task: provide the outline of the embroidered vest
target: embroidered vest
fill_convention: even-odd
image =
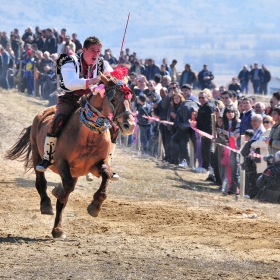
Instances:
[[[74,63],[75,69],[78,77],[80,78],[84,78],[83,76],[82,67],[82,63],[81,58],[82,60],[81,54],[68,55],[66,54],[60,54],[56,62],[57,63],[56,70],[57,75],[59,75],[60,83],[60,88],[66,92],[73,92],[73,93],[77,92],[79,96],[84,94],[80,94],[82,90],[85,94],[87,90],[83,90],[83,89],[76,91],[72,91],[70,90],[65,86],[61,72],[61,67],[67,63]],[[99,57],[96,65],[97,69],[97,74],[98,76],[100,72],[103,73],[104,71],[104,59],[101,57]]]

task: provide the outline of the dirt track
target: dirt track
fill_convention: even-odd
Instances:
[[[119,182],[110,184],[109,194],[98,218],[93,218],[87,214],[86,208],[99,184],[99,178],[90,183],[86,182],[85,178],[80,178],[64,212],[64,226],[67,236],[66,240],[54,240],[50,235],[55,217],[41,215],[39,209],[39,197],[34,186],[34,174],[30,172],[24,175],[22,162],[8,161],[3,158],[4,153],[15,141],[22,128],[31,124],[34,114],[44,108],[44,102],[12,92],[0,92],[1,103],[0,122],[1,143],[0,148],[0,191],[1,195],[0,222],[0,279],[280,279],[280,205],[265,204],[243,199],[237,201],[231,196],[222,196],[206,183],[202,177],[189,170],[176,169],[158,161],[146,158],[140,158],[130,150],[118,150],[113,166],[122,177]],[[59,177],[48,171],[47,176],[49,191],[59,182]],[[53,206],[56,200],[51,195]],[[10,106],[16,101],[16,105]]]

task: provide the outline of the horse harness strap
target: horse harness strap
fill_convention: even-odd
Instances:
[[[116,104],[115,108],[111,102],[111,101],[113,97],[113,94],[112,97],[107,95],[106,93],[106,98],[113,114],[113,121],[114,121],[118,118],[124,115],[128,115],[133,113],[129,110],[125,110],[125,111],[120,113],[116,115],[116,112],[118,108],[123,101],[124,99],[124,95],[119,99],[117,105]],[[107,88],[106,87],[106,92],[115,91],[119,85],[113,85],[115,86],[111,86]]]

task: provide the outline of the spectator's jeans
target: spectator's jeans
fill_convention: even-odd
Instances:
[[[162,138],[163,148],[164,146],[165,158],[163,158],[167,161],[171,160],[170,159],[170,142],[171,136],[170,131],[167,126],[161,123],[160,122],[159,128]]]
[[[229,191],[235,194],[239,194],[240,182],[240,174],[238,164],[239,166],[239,154],[236,153],[231,151],[230,154],[230,159],[231,175],[232,185],[231,183],[231,188]]]
[[[8,74],[8,66],[2,66],[2,73],[1,75],[2,87],[7,90],[9,89]]]
[[[245,93],[248,93],[248,82],[243,81],[241,84],[241,92],[243,93],[245,89]]]
[[[140,139],[141,147],[141,151],[145,153],[147,152],[148,145],[150,138],[150,126],[139,126],[140,132]]]
[[[260,86],[259,91],[261,95],[264,91],[264,95],[267,95],[267,87],[268,83],[260,83]]]
[[[260,81],[261,80],[253,80],[253,85],[254,93],[259,93]]]
[[[212,143],[211,139],[209,139],[205,137],[201,137],[201,149],[202,163],[202,167],[207,170],[208,170],[210,164],[211,148]]]

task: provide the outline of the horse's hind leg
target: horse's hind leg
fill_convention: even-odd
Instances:
[[[40,208],[41,214],[54,215],[53,209],[51,204],[51,200],[47,194],[47,182],[45,178],[45,173],[36,171],[36,166],[41,160],[41,158],[36,147],[32,145],[32,152],[33,166],[35,171],[36,177],[35,185],[41,199],[40,204]]]
[[[42,172],[35,171],[36,175],[36,183],[35,181],[36,188],[39,194],[41,199],[40,204],[40,208],[41,214],[54,215],[53,209],[51,203],[51,201],[48,195],[47,194],[47,181],[46,181],[44,173]]]
[[[100,211],[102,203],[106,199],[107,195],[107,189],[109,181],[109,177],[110,179],[112,174],[110,167],[107,163],[103,163],[101,167],[101,171],[102,181],[100,187],[93,197],[93,200],[87,209],[89,214],[94,217],[97,217]]]

